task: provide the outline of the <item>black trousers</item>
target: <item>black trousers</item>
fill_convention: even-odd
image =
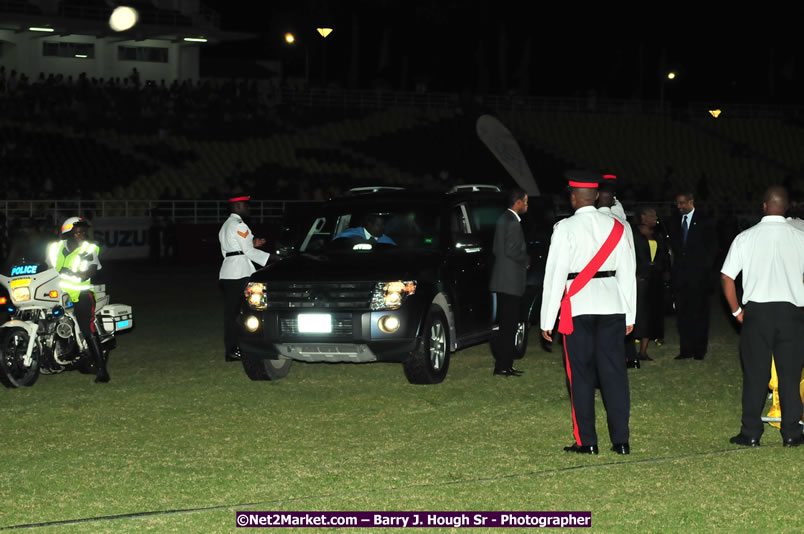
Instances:
[[[710,307],[710,293],[704,289],[692,289],[687,288],[675,291],[675,297],[677,321],[680,343],[680,355],[703,356],[707,353],[708,340]]]
[[[748,302],[745,306],[744,322],[741,333],[740,348],[743,372],[742,419],[741,432],[747,436],[758,439],[764,431],[764,425],[761,420],[771,372],[771,358],[775,360],[779,386],[779,396],[782,415],[781,432],[784,439],[801,436],[802,403],[799,387],[804,357],[804,312],[792,304],[783,302],[761,303]]]
[[[570,389],[574,436],[578,445],[597,445],[598,441],[595,426],[595,379],[599,380],[600,388],[607,415],[609,435],[612,443],[625,443],[629,441],[630,396],[626,363],[624,356],[625,324],[625,314],[606,315],[582,315],[573,317],[573,333],[564,337],[566,368]]]
[[[96,301],[93,291],[82,291],[79,296],[79,300],[74,304],[75,310],[75,317],[82,334],[87,341],[96,336],[95,321],[95,315]]]
[[[492,353],[495,359],[495,370],[505,370],[509,369],[513,366],[515,347],[515,339],[517,327],[520,318],[521,306],[521,296],[497,292],[497,322],[499,326],[499,330],[495,336],[491,339],[491,345]]]
[[[226,279],[221,279],[220,283],[223,293],[224,300],[223,315],[225,354],[230,354],[238,346],[237,335],[237,327],[236,320],[239,310],[249,278],[245,278],[232,280]]]

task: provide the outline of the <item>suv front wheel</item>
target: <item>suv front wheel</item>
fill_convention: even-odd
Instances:
[[[417,347],[406,359],[403,363],[404,373],[411,384],[434,384],[442,382],[446,376],[449,364],[450,351],[449,336],[449,327],[446,317],[441,308],[436,305],[432,305],[427,315]]]
[[[292,360],[284,358],[270,359],[264,359],[243,353],[241,357],[244,369],[248,377],[253,381],[272,380],[278,380],[286,377],[292,364]]]

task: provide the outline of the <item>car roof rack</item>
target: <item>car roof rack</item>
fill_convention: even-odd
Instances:
[[[405,187],[389,186],[366,186],[360,187],[350,188],[347,192],[348,195],[355,195],[371,193],[386,191],[398,191],[405,190]]]
[[[500,192],[501,188],[497,185],[485,184],[460,184],[462,185],[457,185],[450,189],[447,193],[472,192],[479,192],[483,191],[496,192]]]

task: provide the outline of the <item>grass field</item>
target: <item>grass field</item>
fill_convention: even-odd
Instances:
[[[737,335],[715,306],[709,357],[703,361],[673,361],[678,349],[672,317],[667,322],[667,344],[649,351],[656,360],[630,372],[632,455],[623,457],[610,452],[602,403],[598,401],[599,456],[564,454],[562,447],[572,442],[570,415],[560,351],[544,352],[533,329],[528,355],[517,365],[526,372],[522,378],[493,377],[489,347],[482,345],[454,354],[446,382],[435,386],[410,386],[398,364],[294,364],[287,379],[275,382],[249,382],[239,364],[223,362],[216,265],[171,267],[142,264],[108,264],[112,300],[134,305],[136,328],[121,337],[110,362],[111,384],[97,386],[89,376],[73,373],[42,377],[32,388],[0,391],[0,530],[22,527],[42,533],[124,532],[234,532],[236,510],[292,511],[379,510],[425,511],[508,510],[537,511],[591,511],[593,532],[804,532],[801,496],[804,449],[783,449],[778,431],[768,426],[760,449],[744,449],[727,443],[740,427],[741,372],[737,355]],[[340,533],[367,529],[328,529]]]

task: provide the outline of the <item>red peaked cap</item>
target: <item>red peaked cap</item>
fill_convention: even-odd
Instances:
[[[613,174],[609,173],[602,175],[602,179],[600,185],[601,190],[604,190],[615,194],[617,187],[617,176]]]
[[[598,188],[601,180],[600,174],[589,171],[581,170],[573,170],[565,172],[565,178],[567,179],[569,188]]]

